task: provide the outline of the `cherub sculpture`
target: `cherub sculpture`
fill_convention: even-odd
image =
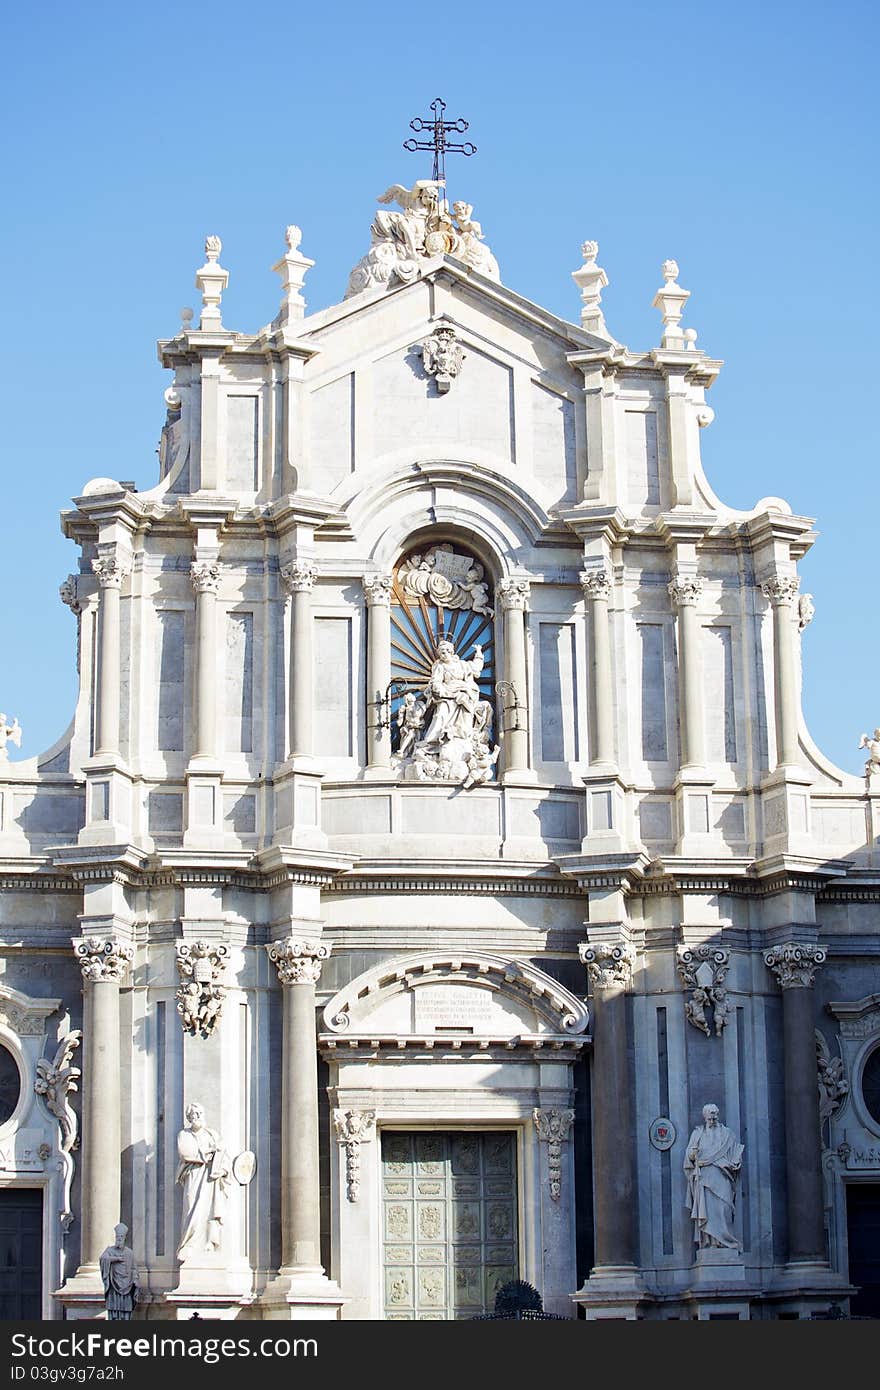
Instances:
[[[873,775],[880,773],[880,728],[875,728],[872,738],[862,733],[858,747],[869,749],[869,756],[865,766],[865,776],[869,778]],[[0,716],[1,723],[4,716]]]

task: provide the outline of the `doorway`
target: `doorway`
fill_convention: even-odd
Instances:
[[[7,1188],[0,1190],[0,1320],[39,1320],[42,1316],[42,1222],[43,1194],[41,1189]]]
[[[381,1152],[384,1317],[389,1320],[465,1320],[493,1310],[496,1291],[505,1283],[519,1276],[516,1141],[513,1132],[477,1132],[409,1133],[383,1132]]]
[[[846,1189],[849,1271],[850,1283],[860,1286],[859,1292],[850,1299],[851,1312],[856,1315],[880,1318],[880,1184],[848,1183]]]

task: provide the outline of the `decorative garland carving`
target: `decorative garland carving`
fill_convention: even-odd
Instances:
[[[712,1027],[705,1011],[711,1009],[715,1035],[720,1036],[733,1009],[728,1000],[724,982],[730,963],[730,950],[707,945],[679,948],[676,967],[684,985],[693,992],[684,1007],[688,1021],[708,1036],[712,1036]]]
[[[353,1203],[358,1201],[360,1184],[360,1145],[373,1139],[375,1134],[376,1112],[335,1109],[333,1113],[333,1121],[338,1143],[346,1149],[346,1188],[348,1201]]]
[[[534,1108],[533,1114],[538,1140],[548,1144],[549,1194],[552,1200],[559,1202],[561,1195],[561,1145],[568,1139],[574,1119],[574,1109],[548,1108]]]
[[[181,1018],[184,1030],[192,1036],[200,1035],[205,1039],[211,1034],[219,1021],[227,989],[218,982],[230,955],[229,947],[220,943],[204,940],[192,942],[176,942],[176,961],[181,980],[176,992],[177,1011]]]

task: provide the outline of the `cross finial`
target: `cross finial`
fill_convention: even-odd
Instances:
[[[438,97],[430,104],[434,116],[428,119],[414,118],[410,123],[410,128],[417,133],[424,131],[431,131],[431,138],[423,142],[410,138],[402,144],[407,151],[426,150],[434,150],[432,180],[445,184],[445,156],[447,152],[460,152],[469,157],[475,153],[477,147],[470,142],[454,143],[449,141],[448,136],[450,132],[464,133],[469,127],[469,123],[461,117],[454,121],[447,121],[443,118],[447,103]]]

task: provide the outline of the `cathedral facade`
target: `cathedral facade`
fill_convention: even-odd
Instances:
[[[102,1259],[121,1219],[139,1275],[138,1317],[457,1319],[486,1315],[509,1280],[528,1280],[549,1312],[571,1318],[798,1318],[840,1310],[880,1316],[880,733],[868,740],[864,779],[837,770],[812,743],[801,714],[801,644],[814,610],[797,577],[814,525],[775,496],[736,512],[715,495],[701,467],[701,433],[714,419],[705,397],[720,369],[682,322],[688,296],[674,261],[663,264],[658,347],[630,351],[606,329],[597,244],[583,244],[580,323],[565,322],[505,286],[470,204],[447,203],[442,183],[388,189],[341,302],[307,314],[301,232],[287,228],[279,314],[256,334],[224,325],[222,244],[211,236],[196,278],[203,304],[158,351],[170,374],[155,486],[91,479],[61,520],[80,557],[60,591],[78,626],[79,695],[70,729],[45,755],[15,760],[16,722],[0,721],[0,1226],[7,1249],[0,1298],[3,1317],[90,1317],[105,1311]]]

